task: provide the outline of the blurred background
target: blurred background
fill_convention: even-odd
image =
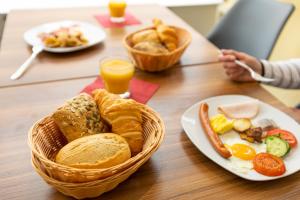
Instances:
[[[173,0],[127,0],[128,4],[159,4],[167,7],[183,19],[203,35],[206,36],[221,17],[227,13],[230,9],[238,0]],[[270,60],[278,60],[294,58],[300,58],[300,39],[299,35],[300,19],[300,0],[278,0],[278,1],[290,3],[294,4],[295,9],[282,31],[270,56]],[[44,1],[36,0],[0,0],[0,46],[1,44],[1,39],[3,28],[5,25],[6,14],[13,9],[27,9],[48,8],[71,7],[102,6],[106,6],[109,0],[42,0]],[[265,88],[285,104],[289,106],[294,106],[300,102],[300,98],[299,91],[293,90],[280,89],[268,86],[262,86]]]

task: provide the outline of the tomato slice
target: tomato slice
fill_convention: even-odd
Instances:
[[[284,163],[281,158],[278,157],[268,153],[260,153],[256,155],[253,160],[253,166],[254,168],[257,172],[266,176],[279,176],[285,173],[286,169]]]
[[[276,135],[280,137],[282,139],[288,142],[291,148],[292,148],[296,146],[297,146],[297,140],[295,136],[290,132],[285,130],[279,129],[274,129],[267,132],[268,137],[269,136]]]

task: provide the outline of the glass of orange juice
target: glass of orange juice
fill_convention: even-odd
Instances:
[[[125,0],[110,0],[108,5],[110,13],[110,19],[112,22],[119,23],[124,22],[125,20],[124,15],[125,17],[125,10],[127,5]]]
[[[101,61],[100,64],[100,74],[104,82],[105,89],[110,92],[124,97],[128,97],[130,96],[129,87],[130,80],[131,80],[134,74],[134,67],[133,63],[126,59],[125,58],[111,57],[112,58],[107,58]]]

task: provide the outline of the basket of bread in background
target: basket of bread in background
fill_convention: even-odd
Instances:
[[[124,37],[123,43],[134,63],[136,67],[142,70],[152,72],[161,71],[169,68],[175,65],[180,59],[185,50],[191,42],[191,36],[189,32],[184,29],[177,27],[164,24],[161,20],[157,19],[153,19],[153,26],[135,32],[128,35]]]
[[[163,139],[165,130],[163,121],[156,112],[149,107],[139,103],[131,99],[123,99],[102,89],[94,90],[91,96],[87,94],[83,93],[67,101],[52,114],[40,120],[33,125],[29,132],[28,140],[32,155],[32,164],[37,173],[49,184],[65,195],[79,199],[96,197],[105,192],[110,191],[136,171],[140,166],[144,164],[159,147]]]

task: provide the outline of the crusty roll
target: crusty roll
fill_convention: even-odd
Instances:
[[[145,42],[141,42],[133,46],[135,47],[132,48],[139,50],[151,53],[156,53],[156,54],[160,53],[165,54],[163,53],[167,53],[169,52],[167,48],[161,44],[160,43],[156,43],[147,41]]]
[[[103,133],[80,138],[75,140],[69,143],[60,150],[56,156],[56,162],[65,165],[72,167],[84,169],[94,169],[107,168],[123,163],[131,157],[130,149],[128,144],[125,139],[117,134],[111,133]]]
[[[143,146],[143,140],[144,142],[142,131],[142,117],[140,109],[140,105],[135,102],[134,100],[130,99],[123,99],[116,95],[109,93],[106,90],[100,89],[93,92],[93,96],[98,106],[101,116],[111,125],[113,134],[114,132],[124,137],[128,143],[130,147],[132,155],[135,155],[141,151]]]
[[[141,42],[147,42],[160,43],[160,40],[156,31],[154,30],[146,30],[139,32],[133,35],[132,40],[133,45],[135,45]]]
[[[171,27],[164,24],[163,23],[160,19],[155,18],[154,20],[153,18],[153,23],[156,29],[157,35],[158,33],[159,38],[164,45],[166,46],[169,51],[171,51],[175,50],[178,46],[178,39],[177,34],[174,28]]]
[[[63,106],[59,108],[54,112],[52,116],[55,122],[63,134],[69,142],[81,137],[98,133],[109,132],[109,127],[101,117],[99,112],[95,101],[90,95],[83,93],[67,101]]]

